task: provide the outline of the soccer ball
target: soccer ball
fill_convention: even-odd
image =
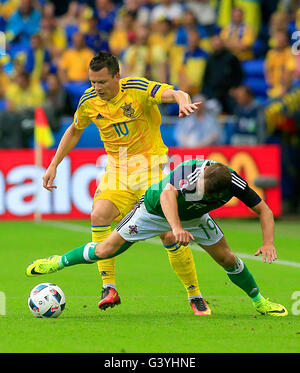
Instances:
[[[37,285],[32,289],[28,298],[28,306],[33,315],[39,318],[56,318],[61,314],[65,307],[65,296],[62,290],[56,285],[52,283],[42,283]]]

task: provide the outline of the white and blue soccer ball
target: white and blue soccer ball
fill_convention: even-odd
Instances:
[[[32,289],[28,298],[28,306],[33,315],[39,318],[57,318],[63,311],[65,307],[65,296],[62,290],[56,285],[52,283],[42,283],[37,285]]]

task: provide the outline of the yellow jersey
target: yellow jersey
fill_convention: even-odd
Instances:
[[[137,164],[138,157],[142,155],[148,161],[147,169],[157,166],[157,164],[166,162],[166,157],[168,150],[162,139],[160,131],[161,117],[159,109],[157,105],[161,103],[161,94],[167,89],[173,89],[171,85],[148,80],[144,78],[136,77],[127,77],[120,79],[120,88],[118,94],[110,100],[106,101],[100,98],[93,87],[87,89],[81,97],[76,111],[74,117],[74,124],[77,129],[85,129],[92,121],[97,126],[106,151],[109,157],[108,164],[108,170],[110,166],[121,168],[126,161],[126,167],[132,171],[141,166]]]

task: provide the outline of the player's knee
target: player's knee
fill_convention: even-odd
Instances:
[[[100,211],[96,209],[93,209],[91,213],[91,224],[94,225],[107,225],[108,223],[106,218],[104,214]]]

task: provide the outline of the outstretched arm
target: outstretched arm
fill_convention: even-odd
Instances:
[[[276,250],[274,246],[274,222],[273,213],[264,201],[262,201],[252,208],[252,210],[259,215],[261,225],[263,237],[263,244],[257,251],[254,255],[257,256],[262,253],[263,260],[265,263],[267,259],[269,263],[277,259]]]
[[[190,115],[195,112],[193,111],[198,110],[198,109],[201,104],[200,100],[199,102],[192,103],[191,100],[190,96],[185,92],[178,90],[178,91],[171,89],[166,89],[162,94],[161,99],[162,103],[177,103],[179,106],[179,117],[182,118]]]

